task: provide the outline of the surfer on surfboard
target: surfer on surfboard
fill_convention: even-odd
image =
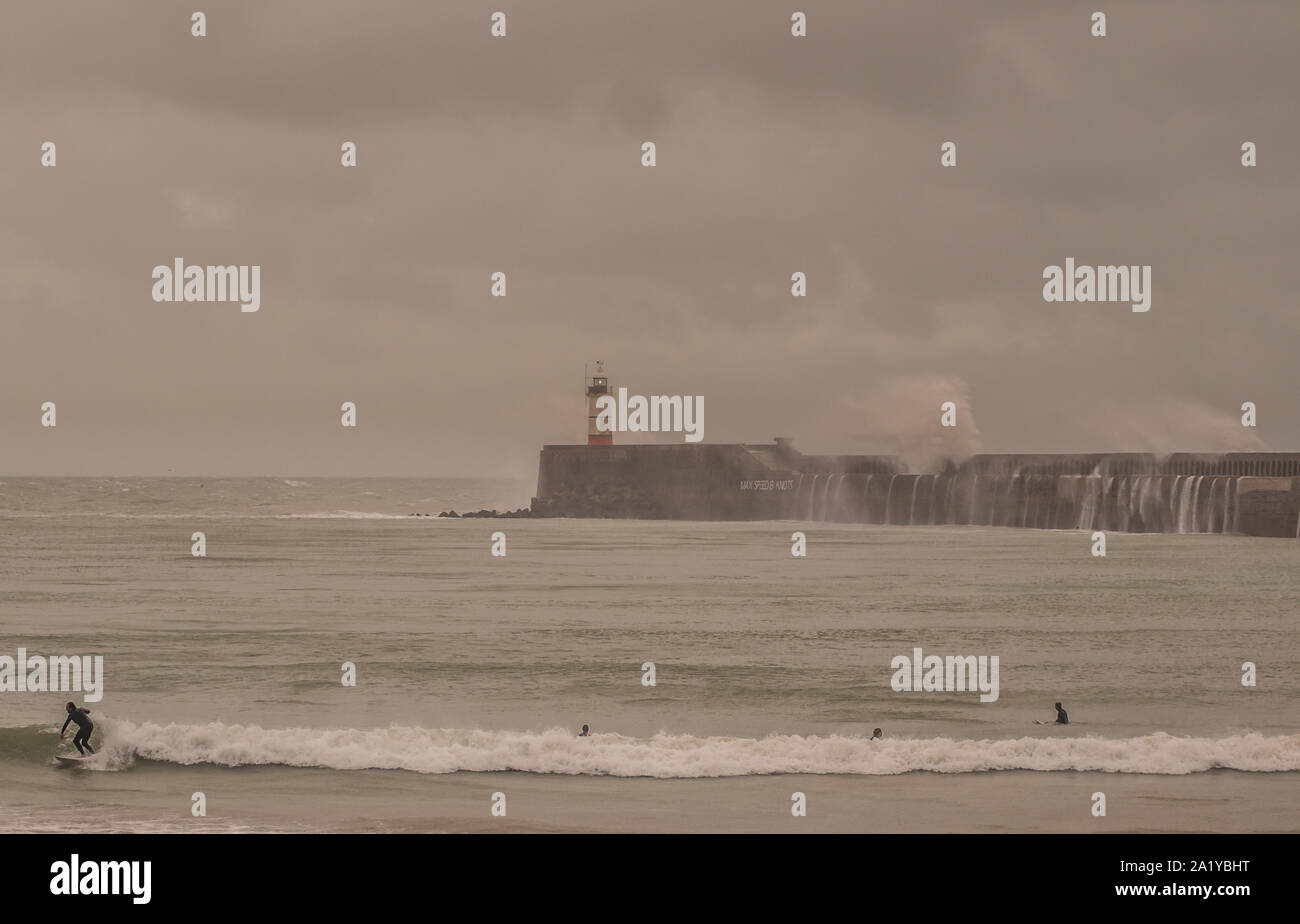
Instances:
[[[88,741],[94,726],[89,717],[89,710],[83,707],[79,709],[74,702],[67,702],[66,707],[67,716],[60,733],[60,741],[62,741],[67,727],[70,722],[74,722],[79,726],[73,742],[81,756],[85,756],[87,752],[94,754],[93,748]]]
[[[1068,715],[1060,702],[1055,702],[1054,707],[1058,713],[1055,722],[1049,722],[1034,720],[1034,724],[1042,725],[1049,724],[1055,724],[1066,725],[1070,724]]]

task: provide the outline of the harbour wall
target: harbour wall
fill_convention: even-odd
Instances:
[[[769,444],[714,444],[547,446],[541,451],[537,494],[532,503],[532,516],[708,520],[781,520],[912,525],[967,525],[1144,532],[1240,533],[1245,535],[1296,538],[1300,527],[1300,453],[1177,453],[1164,457],[1141,453],[1045,454],[982,454],[945,464],[943,472],[907,473],[897,458],[883,455],[804,455],[787,440]]]

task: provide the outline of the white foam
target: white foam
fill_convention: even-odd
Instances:
[[[122,769],[136,757],[187,765],[204,763],[233,766],[274,764],[347,770],[398,769],[434,774],[462,771],[498,771],[667,778],[722,777],[782,773],[888,775],[919,771],[958,773],[1005,770],[1090,771],[1181,775],[1221,768],[1257,772],[1300,771],[1300,735],[1270,737],[1255,733],[1219,738],[1176,737],[1163,733],[1134,738],[1065,737],[976,740],[940,738],[871,740],[852,736],[769,735],[760,739],[661,734],[641,739],[606,733],[582,739],[566,729],[531,732],[399,727],[360,729],[267,729],[250,725],[163,725],[114,721],[105,737],[104,769]]]
[[[272,517],[278,519],[339,519],[362,520],[381,520],[404,519],[409,518],[409,514],[390,514],[375,512],[344,510],[337,510],[332,512],[326,512],[294,514],[280,514]]]

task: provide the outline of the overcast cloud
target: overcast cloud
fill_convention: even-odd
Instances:
[[[583,441],[582,363],[602,358],[614,383],[639,393],[705,395],[707,442],[761,441],[790,435],[804,451],[1034,451],[1300,449],[1295,268],[1300,241],[1299,4],[1278,2],[717,2],[221,2],[202,0],[209,36],[191,38],[188,9],[166,1],[99,4],[8,0],[0,45],[0,473],[532,475],[541,444]],[[150,270],[177,257],[199,264],[261,264],[263,307],[152,301]],[[1042,268],[1066,261],[1152,265],[1153,305],[1044,303]],[[939,401],[963,405],[958,434],[939,433]],[[1109,9],[1108,37],[1090,37],[1089,14]],[[358,430],[339,427],[339,404],[358,402]],[[39,427],[40,402],[58,402],[58,428]],[[791,10],[808,12],[808,38],[789,36]],[[1258,432],[1239,426],[1245,400],[1259,405]],[[338,166],[342,141],[357,142],[359,167]],[[939,145],[957,141],[959,166],[939,167]],[[509,37],[489,37],[489,15],[507,12]],[[490,298],[489,275],[507,272],[509,296]],[[808,273],[808,298],[790,297],[790,274]],[[40,167],[40,144],[57,142],[58,167]],[[640,143],[657,143],[658,167],[640,167]],[[1259,167],[1240,166],[1240,145],[1257,142]]]

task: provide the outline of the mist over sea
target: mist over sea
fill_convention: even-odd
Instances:
[[[1213,534],[1109,534],[1107,558],[1092,558],[1088,532],[976,527],[905,527],[803,522],[707,523],[621,520],[437,519],[418,514],[527,506],[534,484],[482,479],[87,479],[0,477],[0,655],[103,655],[106,677],[102,702],[90,703],[102,752],[85,769],[61,769],[54,760],[63,702],[82,694],[0,692],[0,831],[679,831],[1300,831],[1300,544]],[[982,704],[977,693],[897,693],[890,688],[891,659],[919,647],[928,655],[998,655],[999,699]],[[807,532],[808,558],[790,556],[792,531]],[[1056,699],[1070,711],[1071,726],[1048,726]],[[808,818],[790,816],[793,791],[808,794]],[[1092,792],[1107,792],[1108,816],[1091,817]],[[489,555],[492,532],[507,533],[507,557]],[[193,532],[206,533],[207,558],[190,556]],[[1257,664],[1258,686],[1241,686],[1242,662]],[[508,796],[507,817],[490,816],[491,795]],[[207,817],[190,816],[192,793],[206,794]],[[356,664],[357,686],[340,684],[342,663]],[[646,661],[655,662],[656,687],[640,683]]]

